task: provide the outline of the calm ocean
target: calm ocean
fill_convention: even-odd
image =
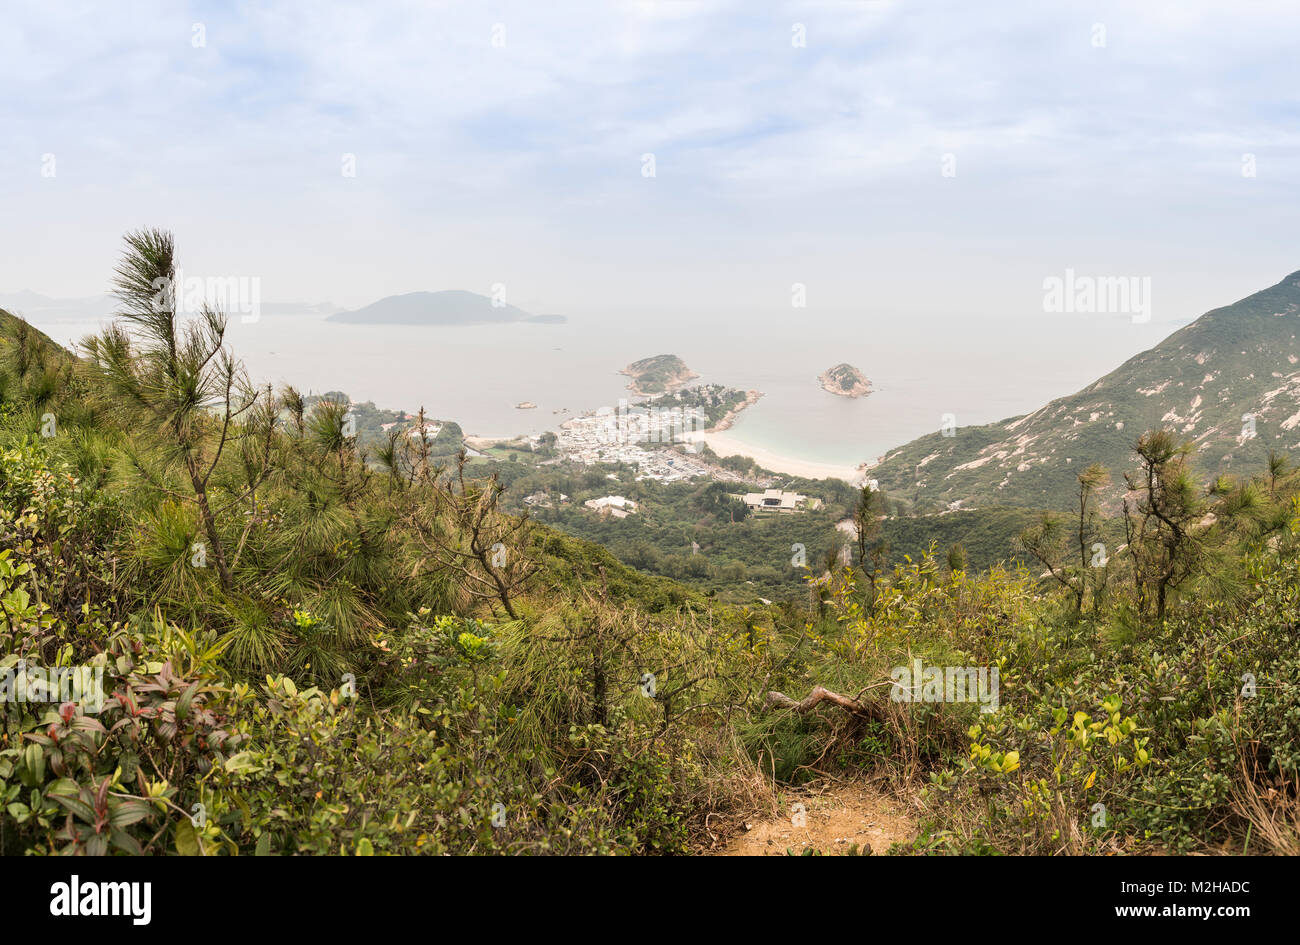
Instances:
[[[305,391],[345,390],[356,400],[371,400],[381,407],[426,408],[433,416],[458,421],[469,435],[494,436],[543,432],[577,413],[619,403],[627,381],[617,370],[637,359],[663,353],[677,354],[706,381],[765,392],[762,400],[742,415],[731,431],[736,439],[767,451],[819,463],[856,465],[941,426],[943,415],[951,413],[959,426],[986,423],[1033,410],[1052,398],[1074,392],[1176,329],[1169,323],[1132,324],[1127,318],[1036,314],[1025,318],[841,318],[832,336],[787,318],[668,322],[649,319],[573,318],[563,325],[517,324],[476,327],[362,326],[330,322],[317,315],[264,314],[252,325],[232,316],[228,340],[255,380],[294,384]],[[822,392],[816,376],[839,361],[851,363],[871,379],[876,392],[856,401]],[[69,343],[96,329],[94,322],[33,321],[59,342]],[[538,404],[536,409],[515,409],[524,400]]]

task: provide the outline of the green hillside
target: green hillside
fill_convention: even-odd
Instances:
[[[1006,854],[1300,853],[1295,786],[1300,775],[1300,473],[1276,463],[1201,489],[1170,436],[1144,435],[1137,457],[1146,485],[1125,519],[1123,547],[1089,494],[1062,524],[1042,523],[1030,542],[1041,567],[970,571],[962,553],[880,563],[861,549],[849,565],[815,543],[812,516],[736,523],[723,486],[668,493],[646,484],[642,551],[652,558],[680,521],[694,521],[664,566],[702,564],[701,589],[632,569],[608,551],[511,508],[504,476],[433,455],[427,438],[403,436],[373,453],[359,443],[341,395],[308,403],[298,390],[251,386],[215,312],[187,320],[156,297],[178,268],[170,233],[130,233],[116,279],[124,314],[72,356],[13,318],[0,319],[0,850],[9,855],[668,854],[723,850],[763,817],[784,818],[829,785],[892,795],[907,814],[876,850],[829,835],[799,853]],[[862,541],[921,542],[939,526],[978,549],[1024,510],[991,509],[896,521],[897,504],[868,488],[848,495]],[[767,567],[805,592],[772,604],[722,599],[747,572]],[[1112,544],[1103,561],[1086,555],[1094,539]],[[807,546],[804,567],[790,560],[793,543]],[[842,507],[818,526],[832,538]]]
[[[4,309],[0,309],[0,345],[13,345],[16,339],[22,335],[27,334],[38,340],[39,344],[52,352],[64,350],[42,332],[32,326],[28,322]]]
[[[1275,285],[1231,305],[1212,310],[1081,391],[1053,401],[1033,413],[982,426],[959,427],[951,437],[936,431],[888,453],[870,473],[886,491],[933,507],[960,501],[966,506],[1012,505],[1036,508],[1057,508],[1068,504],[1077,472],[1095,462],[1117,472],[1130,466],[1130,451],[1140,432],[1162,427],[1194,443],[1194,465],[1203,475],[1260,469],[1272,449],[1283,453],[1300,445],[1300,271]],[[1116,475],[1111,497],[1123,480]]]

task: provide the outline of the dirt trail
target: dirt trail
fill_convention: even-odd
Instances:
[[[893,842],[908,842],[916,835],[917,825],[900,802],[872,785],[860,783],[825,783],[783,793],[781,811],[772,817],[750,819],[750,830],[739,832],[717,855],[736,856],[785,855],[788,849],[797,855],[810,848],[828,855],[844,854],[854,842],[861,848],[869,844],[874,854],[885,854]]]

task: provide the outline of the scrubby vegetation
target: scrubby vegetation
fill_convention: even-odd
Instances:
[[[636,469],[609,464],[528,466],[502,462],[489,467],[510,487],[506,502],[514,511],[528,511],[536,520],[610,549],[622,562],[643,571],[677,580],[725,602],[751,606],[761,600],[805,600],[807,567],[841,559],[856,543],[850,531],[835,527],[853,520],[858,504],[858,491],[843,481],[781,478],[779,487],[817,499],[820,506],[785,515],[751,515],[735,494],[760,487],[709,481],[674,482],[636,481]],[[944,552],[960,544],[970,569],[981,571],[1030,559],[1014,543],[1015,536],[1039,516],[1029,509],[996,508],[918,515],[908,503],[881,495],[878,526],[867,551],[876,568],[888,571],[895,563],[919,559],[934,542]],[[585,500],[616,493],[637,502],[637,514],[620,519],[602,516],[582,506]],[[542,497],[543,503],[524,501],[530,497]]]
[[[348,430],[345,404],[253,386],[226,345],[221,313],[179,319],[165,291],[176,264],[169,235],[152,231],[131,236],[117,282],[124,318],[74,357],[11,317],[0,318],[0,841],[4,853],[359,854],[406,853],[681,853],[708,848],[753,812],[774,809],[777,789],[816,778],[875,778],[907,800],[921,828],[893,853],[1300,852],[1300,480],[1279,456],[1249,479],[1201,481],[1186,449],[1162,430],[1138,439],[1130,468],[1109,471],[1128,487],[1123,508],[1111,517],[1093,500],[1101,470],[1084,470],[1076,507],[1024,530],[1024,566],[974,571],[959,547],[883,563],[877,554],[888,499],[866,492],[844,497],[863,543],[846,540],[848,563],[808,556],[800,595],[768,606],[737,606],[626,566],[604,549],[516,513],[491,468],[441,458],[421,436],[363,447]],[[896,668],[980,667],[996,687],[950,702],[928,674],[904,684]],[[99,672],[103,700],[43,685],[61,669]],[[700,516],[721,516],[722,505],[704,489]]]

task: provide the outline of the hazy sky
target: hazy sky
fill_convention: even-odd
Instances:
[[[72,297],[105,291],[124,230],[148,224],[174,229],[186,273],[259,276],[264,299],[361,305],[390,293],[505,284],[509,301],[533,311],[635,317],[702,312],[722,320],[789,309],[791,283],[808,285],[801,326],[841,325],[845,316],[1042,314],[1043,279],[1066,271],[1151,277],[1155,321],[1180,321],[1264,287],[1300,268],[1300,6],[1291,2],[708,2],[312,2],[210,3],[8,1],[0,34],[0,208],[0,288]],[[344,176],[345,155],[355,155],[355,177]],[[1246,154],[1254,155],[1255,177],[1242,174]]]

